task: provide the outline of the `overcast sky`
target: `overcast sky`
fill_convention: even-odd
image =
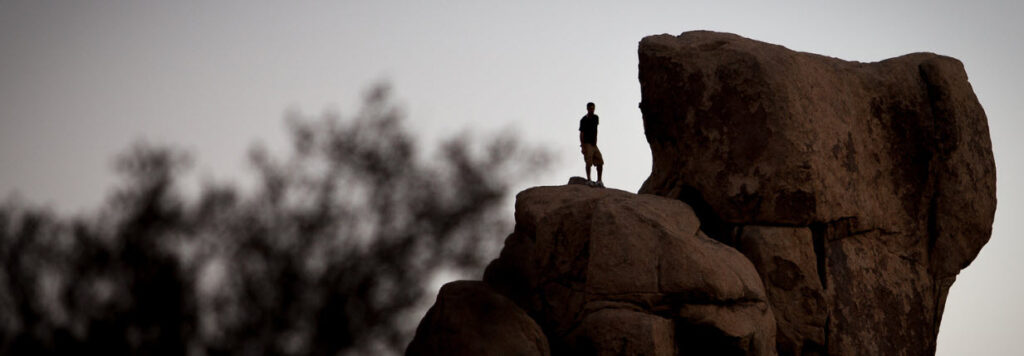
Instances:
[[[1024,315],[1021,246],[1024,164],[1014,153],[1021,152],[1024,71],[1019,63],[1024,53],[1024,7],[1018,1],[824,1],[735,3],[726,1],[598,2],[366,1],[283,2],[221,1],[201,4],[179,1],[0,1],[0,199],[16,193],[26,201],[47,204],[64,213],[82,212],[101,203],[113,183],[111,158],[137,139],[174,144],[192,151],[197,159],[196,179],[240,179],[251,175],[244,160],[247,147],[258,141],[281,152],[287,143],[282,117],[288,109],[315,115],[329,110],[351,115],[370,84],[389,81],[412,126],[428,141],[468,129],[480,133],[512,129],[529,141],[551,148],[559,165],[533,183],[558,184],[582,172],[576,129],[586,101],[595,101],[601,120],[600,141],[606,162],[605,181],[609,186],[635,192],[650,171],[651,158],[642,129],[636,48],[642,36],[704,29],[729,32],[799,50],[868,63],[921,50],[960,58],[988,115],[997,164],[999,205],[992,240],[951,288],[938,342],[938,355],[1017,354]]]

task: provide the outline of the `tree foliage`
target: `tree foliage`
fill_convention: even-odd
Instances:
[[[8,203],[0,211],[0,354],[132,353],[153,354],[286,354],[399,353],[409,339],[416,320],[412,314],[432,293],[427,283],[441,270],[477,272],[511,225],[507,207],[510,184],[545,166],[545,153],[522,145],[512,136],[494,136],[481,143],[464,135],[445,140],[433,154],[421,153],[383,86],[371,90],[361,111],[348,121],[329,115],[313,119],[294,114],[286,120],[293,146],[288,157],[275,157],[263,149],[253,149],[249,157],[257,175],[258,187],[246,190],[227,183],[207,183],[197,198],[184,198],[177,185],[191,163],[190,157],[175,149],[139,143],[117,158],[116,169],[124,179],[106,204],[88,217],[64,218],[44,210]]]

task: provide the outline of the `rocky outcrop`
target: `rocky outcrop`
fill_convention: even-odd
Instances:
[[[733,248],[705,236],[699,231],[700,224],[690,207],[680,201],[651,195],[638,195],[612,189],[593,188],[583,185],[568,186],[532,188],[520,193],[516,201],[516,229],[508,238],[500,257],[486,269],[484,280],[496,290],[512,298],[537,320],[548,336],[554,354],[611,354],[648,355],[711,354],[774,355],[775,325],[760,278],[750,261]]]
[[[828,320],[823,286],[819,278],[811,231],[807,228],[756,226],[746,226],[738,234],[737,248],[751,260],[762,277],[778,324],[777,333],[777,343],[780,354],[788,355],[811,354],[825,354],[826,328]]]
[[[418,329],[407,354],[702,355],[920,355],[933,353],[946,295],[958,272],[972,261],[989,237],[995,206],[995,170],[985,115],[958,60],[932,54],[913,54],[876,63],[859,63],[794,51],[729,34],[693,31],[679,36],[659,35],[642,39],[639,50],[644,127],[653,156],[653,171],[638,194],[601,188],[576,176],[566,186],[530,188],[516,196],[515,228],[500,255],[486,269],[483,282],[457,282],[446,285]]]
[[[754,263],[764,281],[778,324],[778,346],[781,354],[932,354],[945,296],[957,273],[969,264],[989,238],[995,206],[995,170],[985,114],[973,92],[959,60],[922,52],[874,63],[859,63],[799,52],[729,34],[702,32],[644,37],[638,50],[644,126],[653,157],[653,171],[640,191],[688,201],[698,212],[707,234],[744,252]]]
[[[444,285],[439,292],[436,303],[426,314],[407,350],[407,355],[489,355],[542,356],[550,354],[547,340],[539,326],[526,313],[507,298],[495,292],[481,281],[456,281]]]

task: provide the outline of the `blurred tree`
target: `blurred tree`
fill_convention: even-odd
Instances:
[[[477,272],[511,227],[507,206],[510,184],[545,166],[546,153],[521,146],[513,136],[496,136],[480,144],[463,135],[445,141],[433,157],[418,151],[414,138],[402,125],[402,117],[389,101],[388,90],[383,86],[372,89],[354,119],[343,121],[330,115],[315,119],[291,114],[286,121],[293,143],[293,153],[281,160],[256,147],[249,156],[260,181],[257,189],[246,192],[230,184],[208,183],[196,200],[184,199],[175,187],[181,174],[189,165],[189,157],[170,148],[139,144],[117,159],[117,170],[126,178],[106,206],[91,217],[68,219],[10,202],[0,210],[0,354],[129,353],[156,354],[323,354],[356,353],[391,354],[402,352],[417,321],[409,315],[432,294],[427,283],[440,271]]]

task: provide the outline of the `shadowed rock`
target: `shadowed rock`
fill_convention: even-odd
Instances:
[[[497,355],[538,356],[550,354],[546,338],[537,324],[511,301],[490,289],[485,283],[478,281],[457,281],[446,284],[441,288],[436,302],[421,322],[414,338],[406,351],[406,355]]]
[[[699,222],[689,206],[679,201],[651,195],[638,195],[613,189],[594,189],[580,185],[532,188],[517,195],[515,231],[507,240],[500,257],[488,266],[484,279],[497,290],[511,297],[538,321],[547,334],[554,354],[625,354],[638,355],[707,354],[774,355],[775,324],[760,279],[751,263],[735,249],[707,237],[699,229]]]
[[[932,354],[945,297],[958,271],[968,265],[989,238],[995,206],[995,170],[985,113],[974,94],[961,63],[955,59],[928,53],[916,53],[875,63],[859,63],[795,51],[729,34],[700,31],[675,36],[661,35],[643,38],[638,51],[644,127],[653,155],[653,170],[640,192],[680,199],[695,207],[710,237],[742,248],[758,266],[779,321],[779,349],[785,354],[817,353],[840,354]],[[747,226],[786,226],[790,231],[749,230]]]
[[[828,320],[823,288],[816,267],[811,230],[807,228],[785,227],[774,227],[750,225],[744,226],[738,234],[739,238],[737,248],[751,260],[764,280],[767,294],[777,320],[777,341],[780,354],[790,355],[824,353],[825,337],[825,327]]]
[[[995,171],[985,114],[974,95],[960,61],[922,52],[874,63],[851,62],[791,50],[729,34],[700,32],[645,37],[639,46],[639,71],[645,132],[653,155],[653,170],[638,194],[595,187],[576,176],[566,186],[530,188],[516,196],[516,225],[499,257],[486,268],[483,284],[448,284],[421,325],[409,353],[479,353],[588,355],[932,355],[946,295],[958,272],[972,261],[989,238],[995,206]],[[504,321],[479,318],[497,309]]]

